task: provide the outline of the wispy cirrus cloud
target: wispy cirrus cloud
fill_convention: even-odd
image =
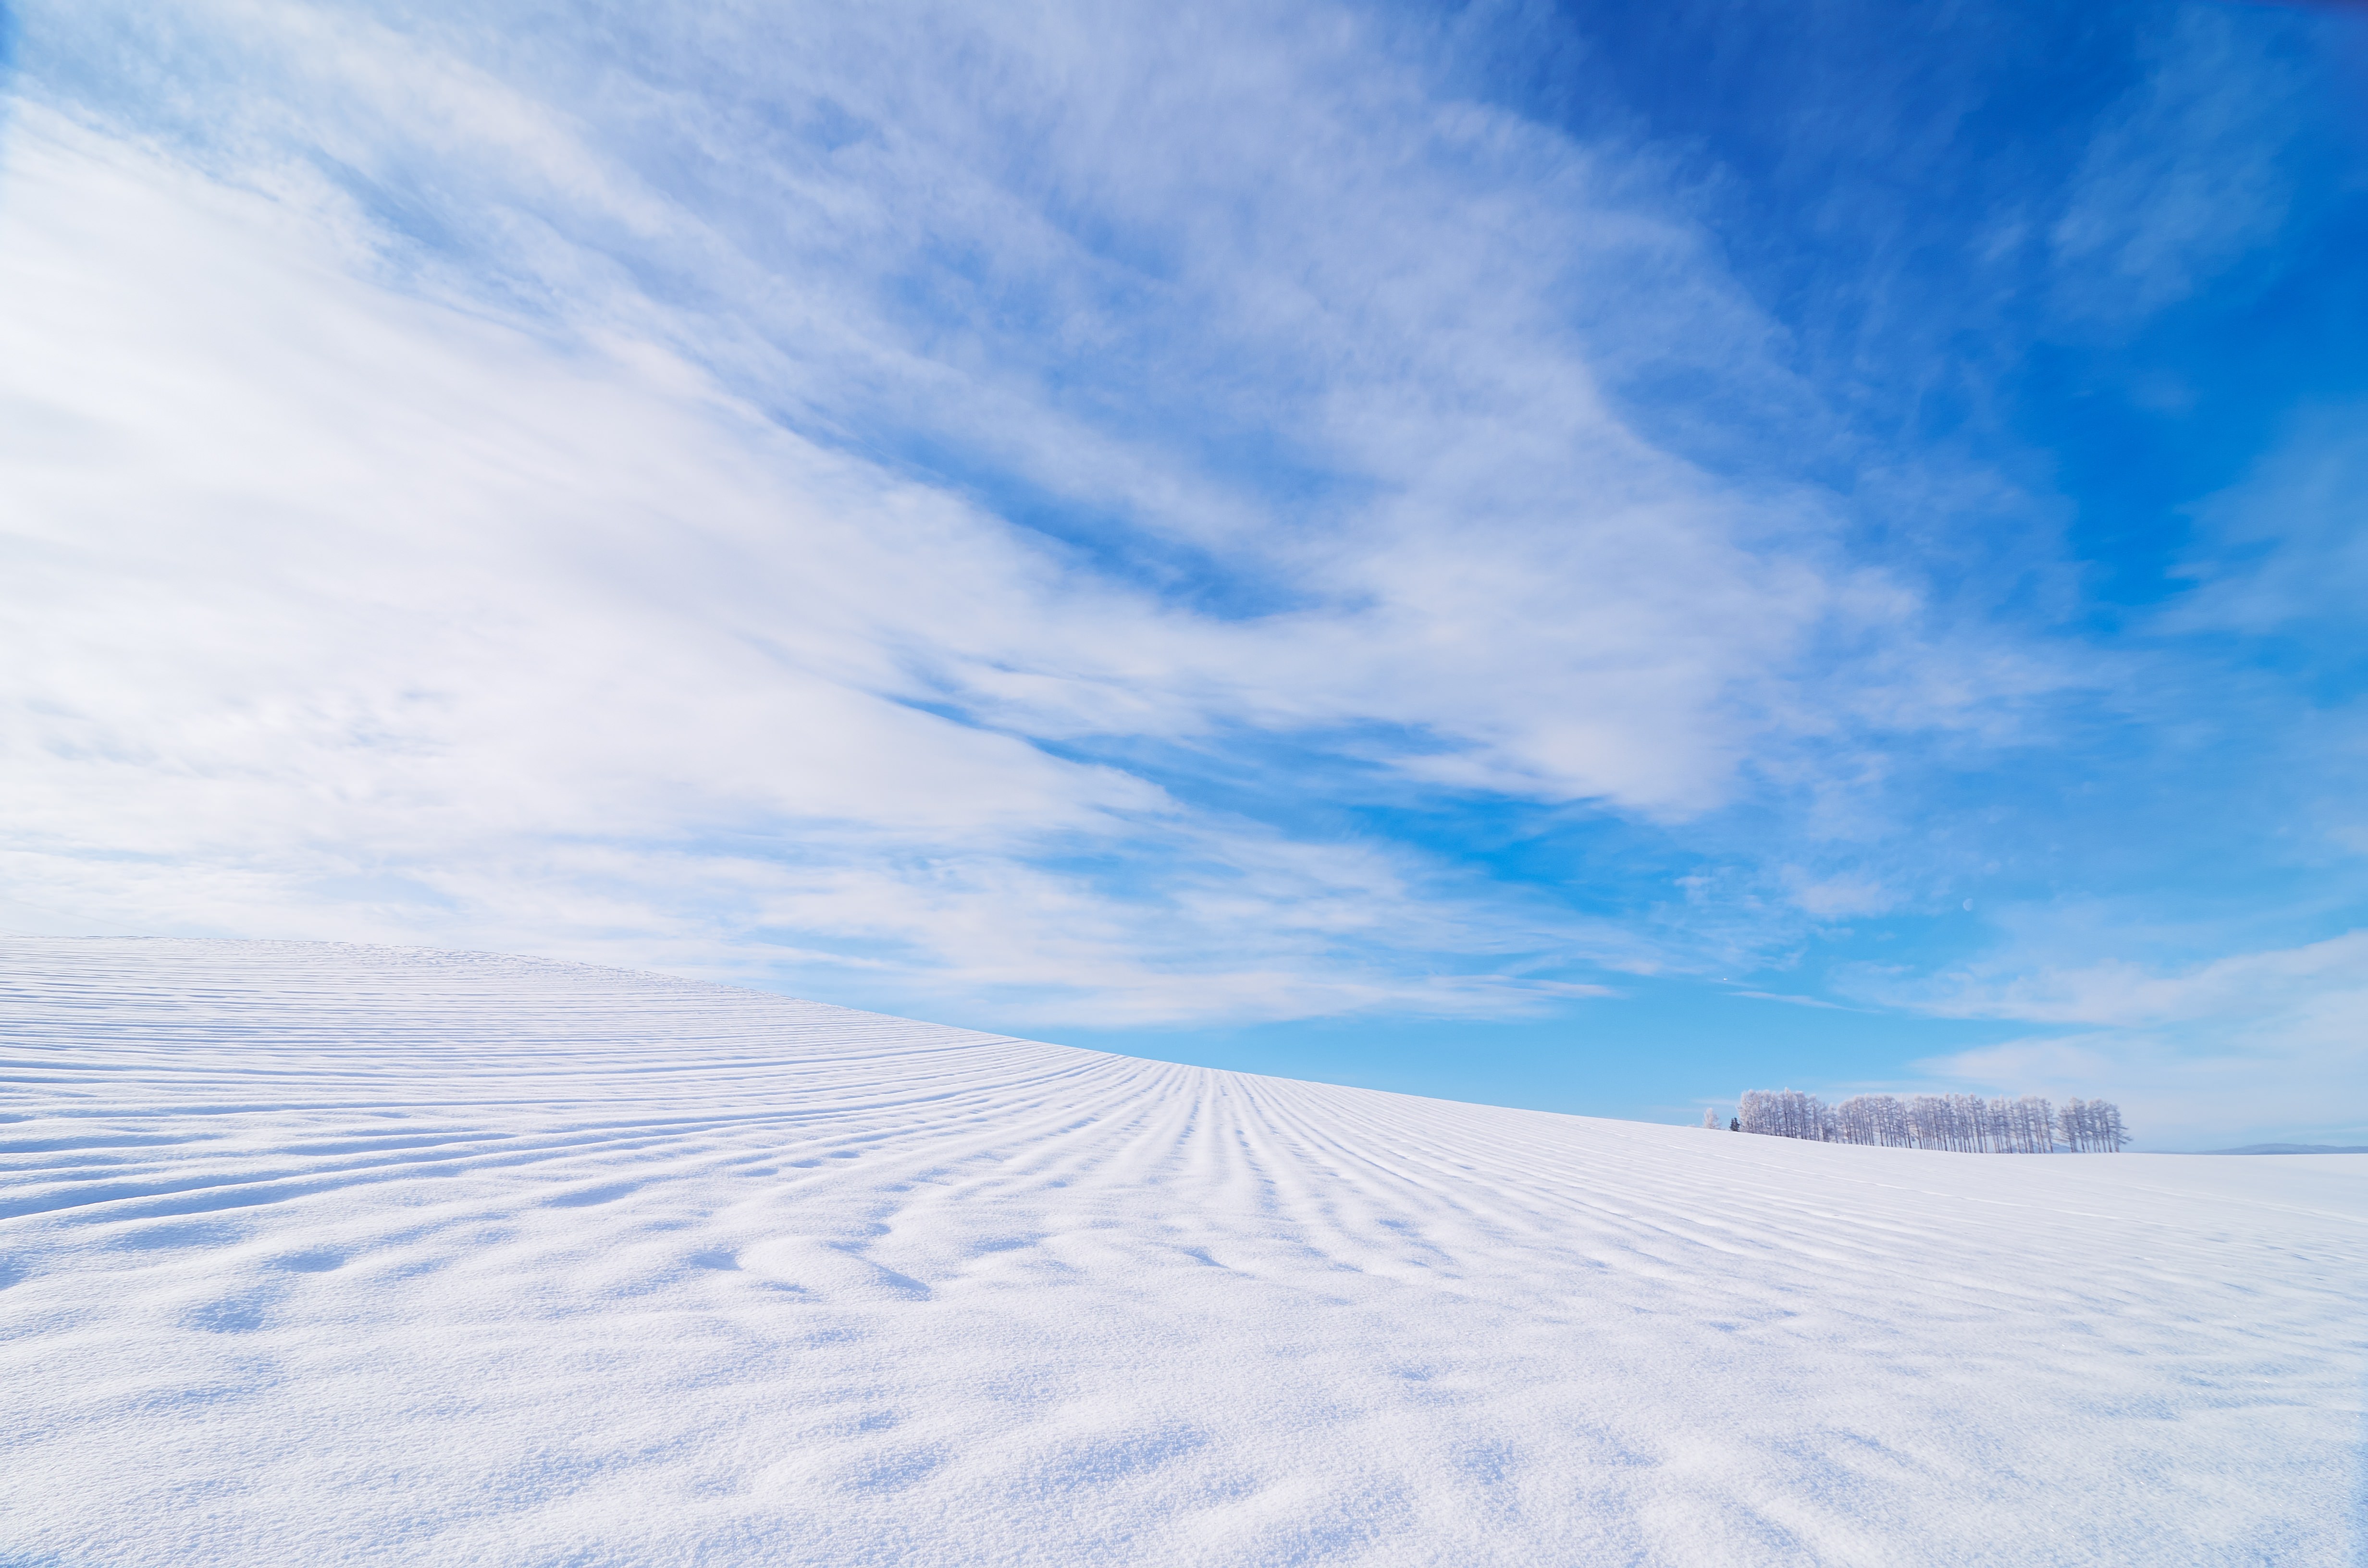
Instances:
[[[208,928],[318,930],[389,938],[444,934],[592,952],[611,939],[712,965],[757,941],[925,993],[996,996],[1048,1017],[1287,1016],[1378,1006],[1488,1012],[1572,991],[1572,982],[1489,975],[1497,959],[1655,961],[1637,939],[1541,905],[1528,918],[1386,842],[1295,840],[1242,812],[1189,808],[1138,771],[1045,750],[1048,738],[1116,733],[1167,738],[1310,722],[1235,694],[1281,689],[1253,665],[1374,656],[1353,616],[1220,619],[1183,609],[963,496],[787,433],[699,367],[646,341],[583,339],[561,355],[529,334],[355,281],[351,233],[303,209],[229,189],[31,112],[14,149],[15,266],[47,306],[16,346],[29,522],[17,539],[19,902]],[[1407,952],[1447,972],[1405,977]]]
[[[45,305],[12,356],[17,398],[87,446],[47,472],[22,584],[54,656],[25,666],[34,797],[17,845],[28,899],[242,928],[318,919],[367,934],[666,931],[689,952],[768,939],[963,994],[1032,992],[1117,1016],[1282,1015],[1376,1005],[1492,1010],[1592,983],[1577,971],[1668,964],[1675,950],[1345,823],[1309,835],[1304,778],[1327,775],[1359,800],[1491,796],[1682,821],[1736,799],[1751,768],[1872,729],[1954,724],[1985,704],[1919,637],[1916,585],[1850,561],[1817,487],[1725,481],[1639,437],[1605,397],[1598,370],[1655,337],[1732,341],[1736,384],[1781,381],[1760,321],[1703,245],[1605,156],[1503,112],[1440,97],[1362,16],[1228,14],[1195,34],[1201,68],[1176,74],[1181,22],[1150,14],[995,29],[953,13],[670,22],[640,12],[568,31],[266,4],[148,17],[97,9],[36,19],[51,98],[23,110],[10,155],[17,276]],[[128,50],[154,76],[97,77],[102,51]],[[1826,646],[1873,638],[1884,660],[1837,665]]]
[[[2265,638],[2305,636],[2315,647],[2340,659],[2357,654],[2356,609],[2368,585],[2368,404],[2305,406],[2288,416],[2279,438],[2239,483],[2192,507],[2193,541],[2180,572],[2192,587],[2161,612],[2160,626],[2169,632],[2217,631]]]
[[[2079,167],[2067,205],[2049,233],[2065,300],[2079,312],[2127,320],[2179,301],[2252,250],[2273,240],[2294,199],[2295,181],[2284,157],[2294,132],[2305,76],[2218,6],[2183,6],[2150,45],[2147,75],[2099,126]]]
[[[0,380],[9,472],[6,891],[73,925],[427,940],[667,963],[906,1010],[1126,1027],[1371,1012],[1473,1018],[1547,1010],[1643,975],[1750,976],[1748,996],[1863,1003],[1877,943],[1900,1020],[1949,1014],[1949,984],[1997,987],[1990,1020],[2123,1029],[2050,1012],[2049,973],[2102,972],[2100,951],[2018,947],[2016,915],[2185,835],[2226,846],[2274,784],[2221,778],[2222,737],[2270,710],[2194,648],[2340,556],[2265,517],[2341,468],[2277,467],[2201,520],[2190,601],[2118,641],[2090,615],[2071,529],[2032,451],[1983,456],[1981,403],[2045,331],[2174,314],[2309,216],[2283,105],[2305,76],[2275,38],[2191,9],[2100,101],[1991,157],[1965,153],[2029,43],[1977,18],[1895,17],[1873,93],[1758,64],[1719,76],[1794,166],[1718,165],[1646,114],[1556,115],[1474,74],[1547,23],[1484,7],[1448,20],[1363,8],[384,6],[210,0],[165,11],[102,1],[28,11],[0,183]],[[1870,14],[1844,4],[1758,17],[1761,35],[1845,50]],[[2151,975],[2206,960],[2171,944],[2128,955]],[[2275,947],[2228,926],[2197,952]],[[1618,43],[1610,14],[1552,24]]]
[[[2299,947],[2238,954],[2174,969],[2119,960],[2065,966],[2034,963],[2025,955],[1914,983],[1913,991],[1891,993],[1935,1014],[2126,1028],[2258,1017],[2273,1010],[2350,1017],[2368,1011],[2368,933],[2355,932]]]
[[[2145,1125],[2149,1148],[2192,1146],[2230,1127],[2308,1129],[2335,1141],[2350,1141],[2363,1126],[2357,1087],[2368,1075],[2368,932],[2180,962],[2065,953],[2087,944],[2066,940],[2074,924],[2034,925],[2022,940],[1929,977],[1861,970],[1851,988],[1872,1005],[1949,1018],[1996,1020],[2046,1029],[1919,1062],[1924,1074],[1998,1093],[2035,1089],[2064,1096],[2112,1085]]]

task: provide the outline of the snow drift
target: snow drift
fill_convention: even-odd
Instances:
[[[1490,1108],[1164,1064],[928,1026],[695,983],[524,960],[304,944],[24,940],[5,943],[6,1125],[0,1125],[0,1385],[7,1389],[0,1560],[13,1564],[1569,1563],[2348,1563],[2357,1560],[2368,1159],[1977,1159]]]

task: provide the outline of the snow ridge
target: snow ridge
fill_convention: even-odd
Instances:
[[[12,1406],[0,1486],[0,1562],[79,1563],[2345,1563],[2354,1560],[2368,1247],[2368,1159],[1978,1161],[1468,1106],[1108,1056],[663,977],[513,958],[295,943],[0,941],[0,1369]]]

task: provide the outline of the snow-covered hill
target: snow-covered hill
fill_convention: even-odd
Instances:
[[[1864,1563],[2349,1564],[2362,1560],[2362,1379],[2368,1297],[2368,1157],[1977,1156],[1845,1147],[1452,1104],[1099,1055],[640,974],[502,958],[298,944],[19,940],[0,945],[6,1073],[0,1187],[0,1562],[112,1564]]]

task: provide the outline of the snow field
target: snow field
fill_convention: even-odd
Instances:
[[[2368,1340],[2368,1157],[1986,1156],[1815,1143],[1477,1107],[1116,1058],[648,975],[507,958],[302,944],[25,939],[0,943],[0,1562],[14,1564],[827,1564],[2360,1563],[2362,1380]]]

